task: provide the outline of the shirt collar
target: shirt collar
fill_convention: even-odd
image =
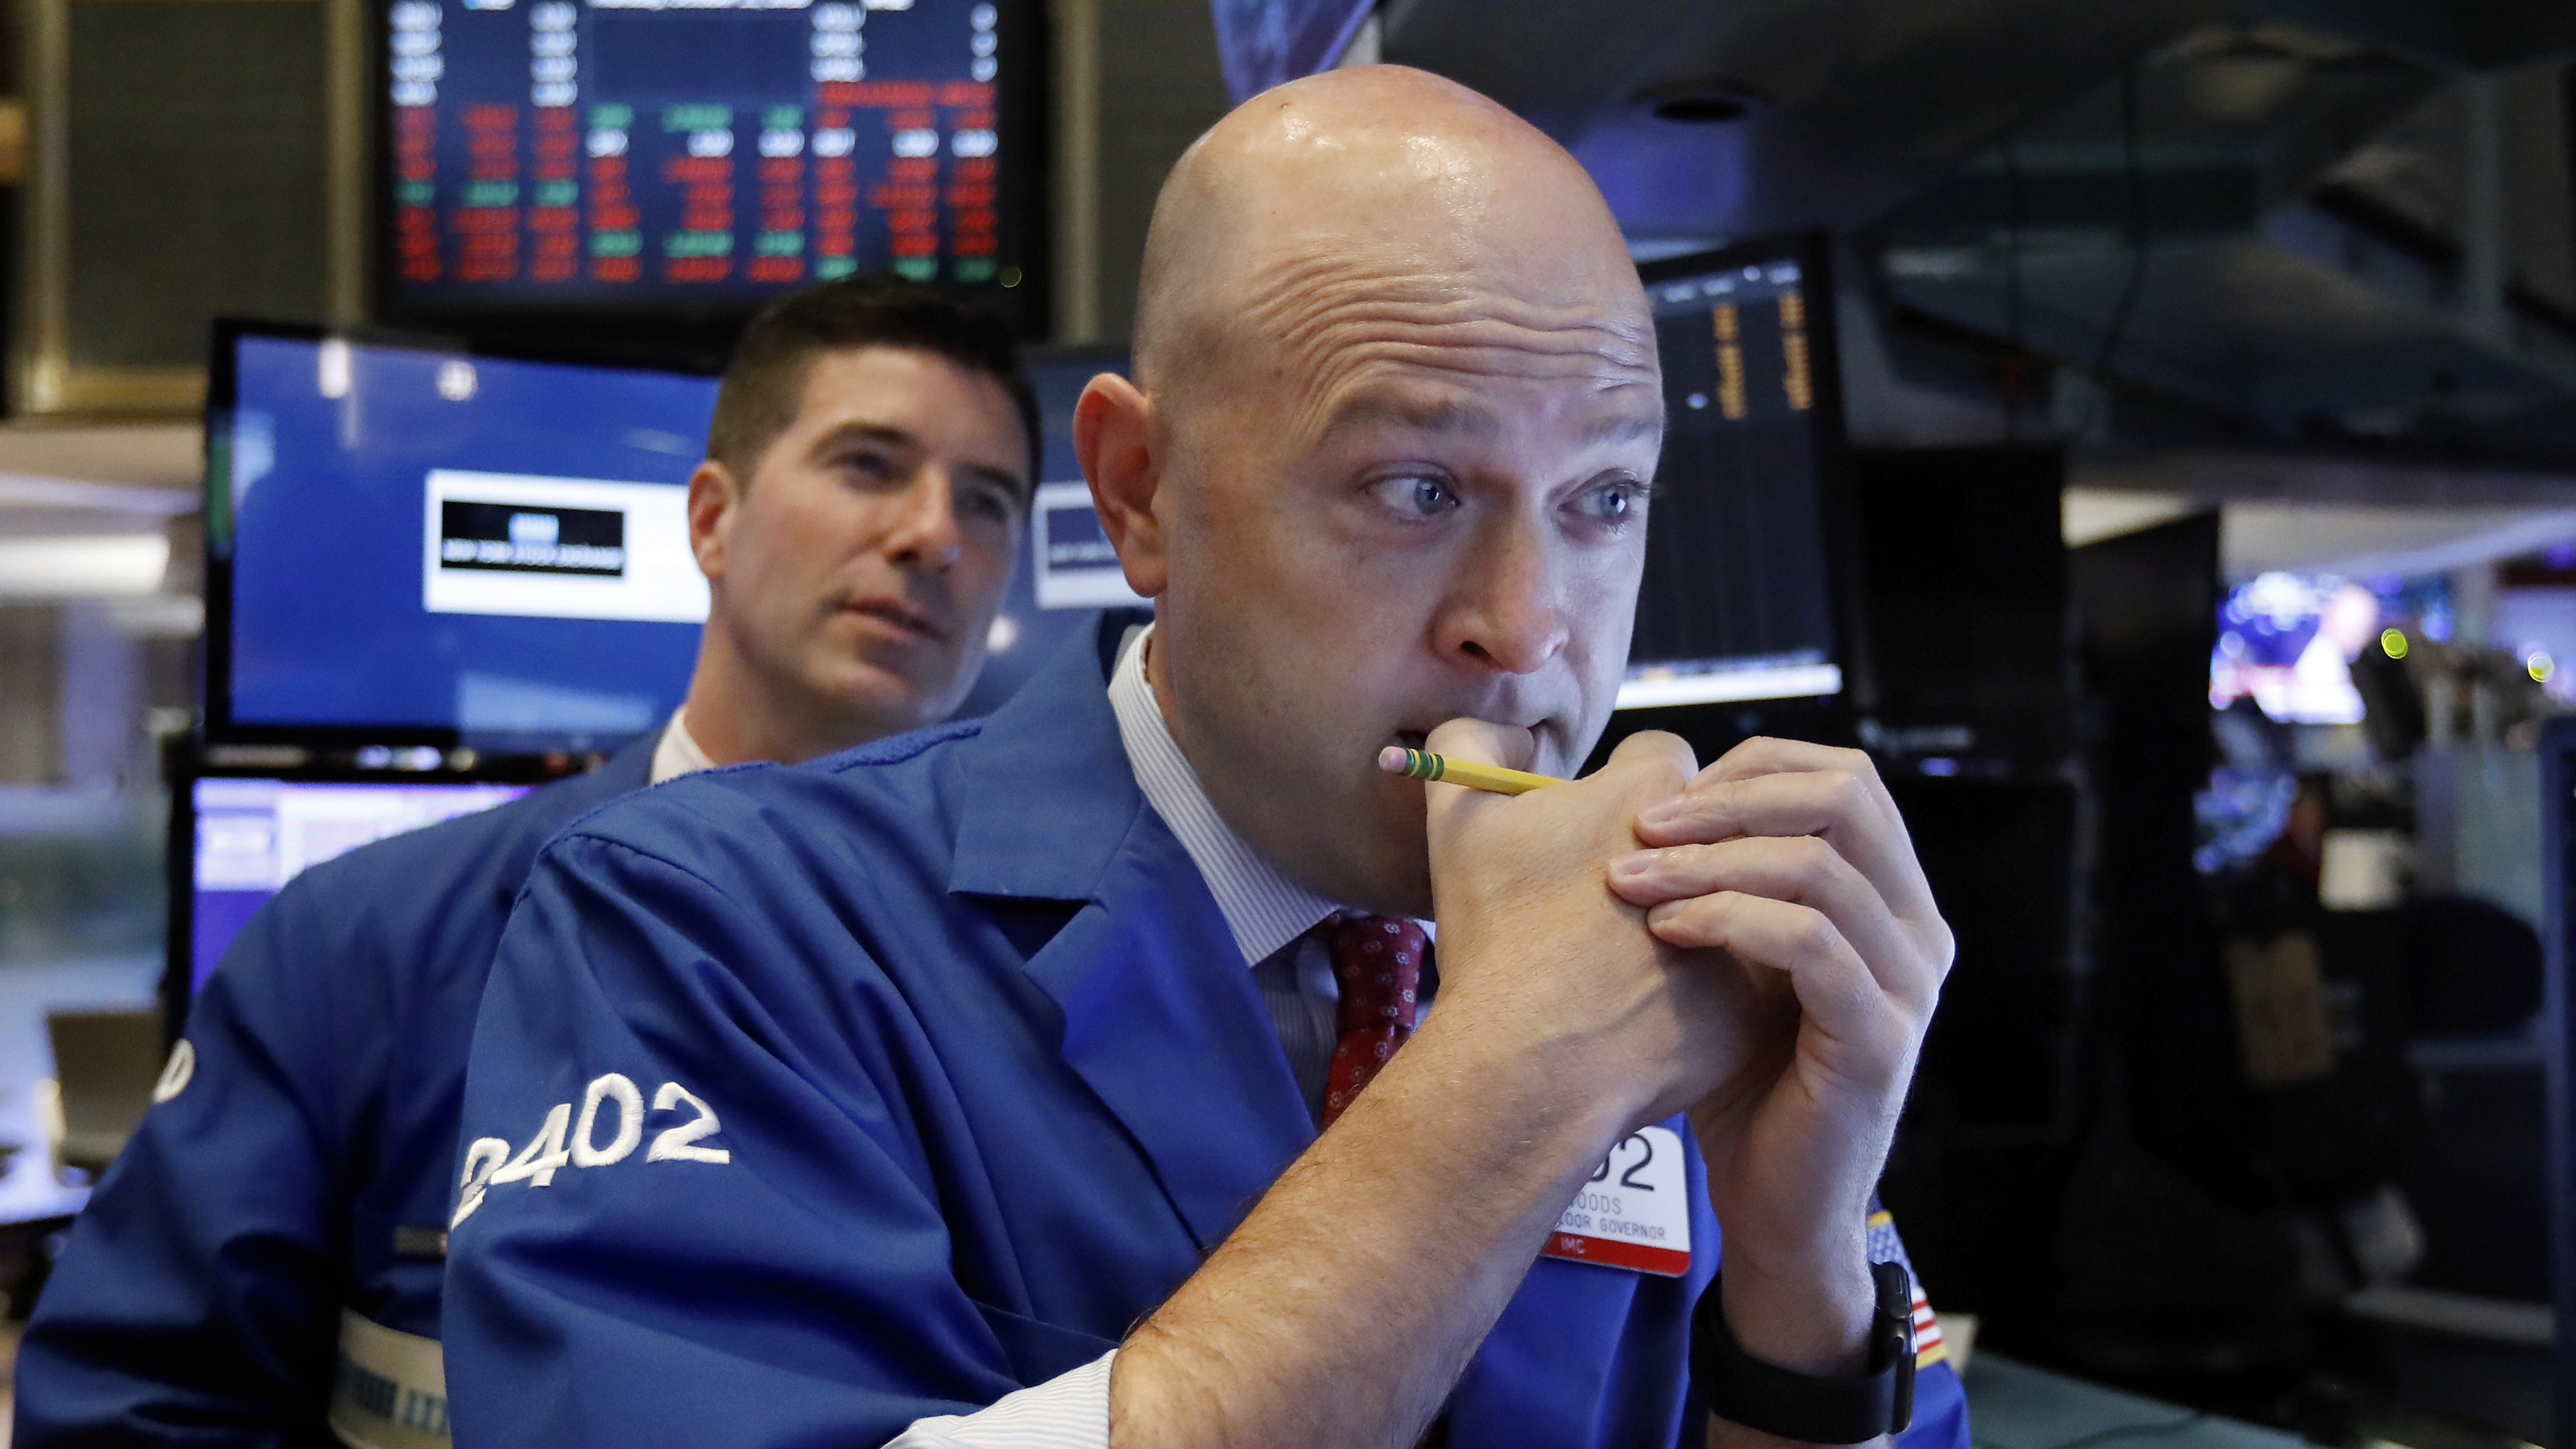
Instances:
[[[1140,790],[1197,866],[1249,967],[1270,956],[1340,909],[1335,903],[1294,882],[1261,857],[1222,820],[1171,734],[1144,670],[1145,642],[1152,632],[1149,625],[1126,642],[1108,688],[1126,755]]]
[[[686,774],[713,769],[715,764],[703,751],[686,728],[685,706],[675,711],[654,749],[648,783],[656,785]]]

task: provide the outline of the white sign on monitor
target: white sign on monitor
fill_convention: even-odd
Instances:
[[[561,618],[697,623],[707,619],[711,596],[690,549],[685,486],[433,469],[424,489],[423,598],[427,612]]]

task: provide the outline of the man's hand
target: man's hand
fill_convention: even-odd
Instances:
[[[1877,1181],[1953,948],[1892,799],[1863,753],[1773,739],[1751,739],[1699,773],[1680,795],[1640,812],[1635,833],[1650,848],[1611,864],[1612,890],[1647,911],[1650,930],[1672,946],[1724,951],[1719,966],[1759,1008],[1739,1066],[1689,1112],[1707,1162],[1712,1205],[1724,1231],[1728,1320],[1750,1353],[1785,1366],[1834,1373],[1856,1371],[1870,1311],[1863,1242],[1866,1202]]]
[[[1429,786],[1427,823],[1440,937],[1441,986],[1438,1016],[1489,1043],[1536,1044],[1531,1033],[1544,1034],[1560,1063],[1562,1089],[1570,1100],[1620,1102],[1620,1132],[1689,1109],[1719,1083],[1742,1075],[1742,1055],[1762,1040],[1742,1023],[1761,1014],[1760,982],[1673,937],[1642,930],[1651,900],[1635,904],[1604,888],[1604,864],[1635,852],[1637,814],[1681,793],[1696,764],[1686,743],[1671,734],[1647,732],[1628,737],[1598,772],[1568,786],[1508,797],[1450,785]],[[1427,746],[1453,759],[1519,768],[1527,740],[1519,732],[1462,719],[1435,730]]]
[[[1513,798],[1429,785],[1430,858],[1441,927],[1439,1003],[1408,1043],[1189,1280],[1128,1339],[1111,1374],[1112,1442],[1126,1449],[1172,1444],[1406,1446],[1416,1441],[1524,1278],[1567,1203],[1619,1139],[1635,1126],[1682,1110],[1736,1076],[1747,978],[1717,953],[1666,945],[1645,927],[1647,912],[1608,889],[1607,863],[1634,850],[1637,813],[1681,792],[1696,762],[1671,735],[1640,735],[1624,743],[1605,768],[1585,780]],[[1432,732],[1431,747],[1460,760],[1520,767],[1530,763],[1528,733],[1461,719]]]

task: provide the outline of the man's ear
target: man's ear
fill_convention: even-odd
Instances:
[[[722,581],[725,566],[727,540],[742,501],[742,489],[726,465],[710,458],[701,462],[688,481],[687,509],[691,546],[697,565],[712,587]]]
[[[1129,587],[1146,598],[1159,597],[1168,583],[1167,535],[1157,511],[1162,460],[1154,452],[1154,409],[1151,400],[1125,378],[1105,373],[1093,378],[1080,398],[1074,416],[1074,446],[1108,539],[1117,552]]]

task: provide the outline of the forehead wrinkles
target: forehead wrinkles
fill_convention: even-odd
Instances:
[[[1538,381],[1590,380],[1590,395],[1633,386],[1659,387],[1659,362],[1641,309],[1606,298],[1552,304],[1521,297],[1465,273],[1310,255],[1283,260],[1260,270],[1252,303],[1238,314],[1242,342],[1262,346],[1299,395],[1294,409],[1307,437],[1321,429],[1324,409],[1363,378],[1390,370],[1417,369]]]

